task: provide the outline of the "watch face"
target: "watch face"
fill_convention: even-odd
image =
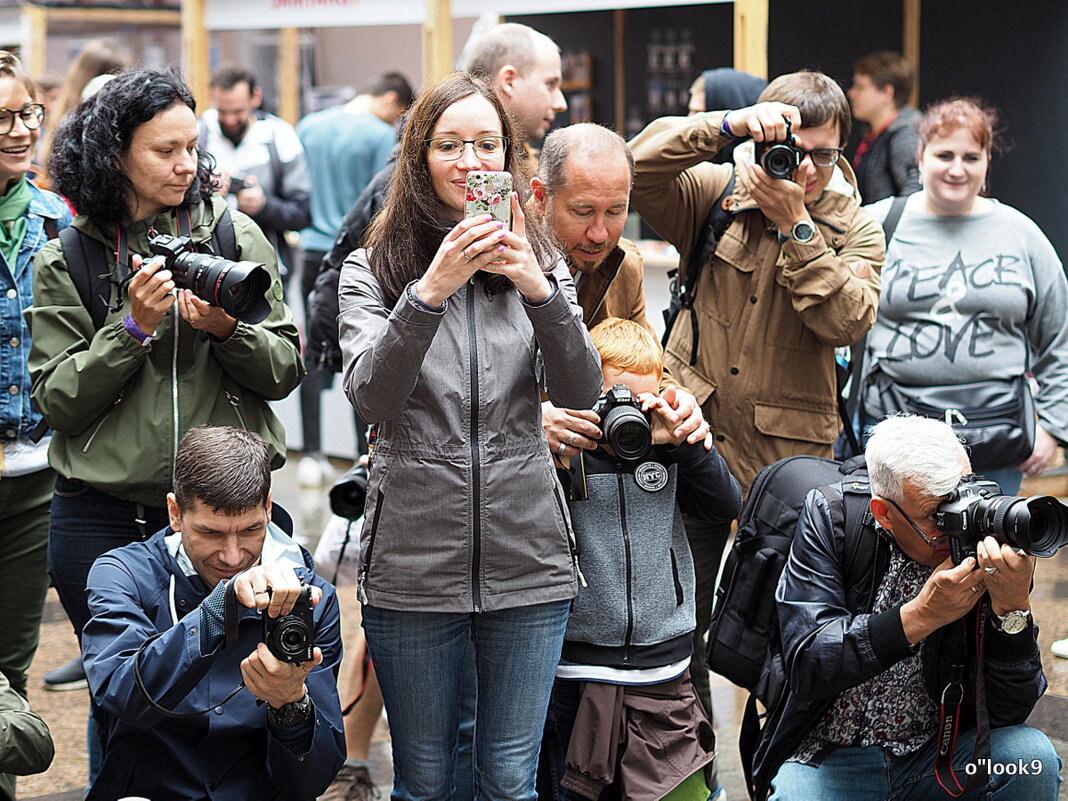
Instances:
[[[797,241],[802,243],[810,241],[814,234],[814,229],[812,225],[802,221],[795,224],[792,231],[793,238]]]
[[[1016,634],[1022,632],[1027,626],[1027,615],[1019,611],[1011,611],[1004,616],[1001,620],[1001,625],[1004,632],[1008,634]]]

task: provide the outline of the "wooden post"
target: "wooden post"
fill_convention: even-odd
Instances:
[[[428,84],[449,73],[453,69],[452,56],[452,28],[450,0],[426,0],[426,20],[424,24],[424,76]]]
[[[182,0],[181,9],[182,51],[187,83],[195,98],[199,111],[209,107],[210,58],[209,53],[209,36],[205,22],[205,0]]]
[[[32,5],[24,5],[21,13],[24,29],[27,33],[25,44],[25,50],[22,54],[22,60],[24,67],[31,76],[41,76],[46,70],[46,42],[48,22],[48,9]]]
[[[282,28],[279,33],[279,51],[277,81],[278,91],[278,116],[295,127],[300,120],[300,41],[299,30],[295,28]]]
[[[767,79],[768,0],[734,0],[734,68]]]
[[[915,79],[909,101],[912,106],[918,108],[919,104],[920,56],[920,31],[921,25],[920,4],[921,0],[904,0],[903,9],[903,55],[913,65],[915,72]]]

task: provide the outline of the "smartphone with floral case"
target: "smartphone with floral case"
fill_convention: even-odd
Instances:
[[[511,218],[511,209],[512,175],[505,171],[470,171],[466,177],[466,191],[465,216],[469,218],[488,213],[495,219],[504,222],[506,228],[510,228]]]

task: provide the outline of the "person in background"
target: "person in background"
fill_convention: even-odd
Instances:
[[[754,105],[767,85],[767,81],[751,74],[731,68],[718,68],[705,71],[695,79],[689,90],[688,113],[692,115],[709,110],[742,108]],[[721,149],[709,160],[715,163],[733,163],[734,148],[741,142],[736,142]]]
[[[199,150],[213,155],[219,175],[220,194],[231,196],[231,205],[251,218],[261,229],[275,249],[285,288],[296,265],[284,232],[304,229],[311,222],[310,207],[311,184],[303,148],[293,126],[274,115],[261,111],[263,97],[254,74],[244,66],[232,65],[219,68],[212,76],[210,86],[212,106],[201,114]]]
[[[311,197],[311,225],[300,233],[303,258],[301,278],[301,294],[308,319],[308,300],[323,258],[333,245],[345,214],[377,172],[386,166],[396,142],[396,125],[411,104],[414,92],[406,79],[397,72],[388,72],[379,77],[372,86],[346,103],[308,115],[299,124],[296,130],[304,148],[311,182],[315,189]],[[332,474],[321,449],[321,392],[332,383],[332,373],[313,361],[308,364],[309,373],[300,390],[304,455],[298,465],[298,483],[303,486],[320,486]],[[355,422],[357,456],[367,453],[366,424],[357,418]]]
[[[525,218],[521,204],[528,192],[528,157],[500,100],[488,85],[466,73],[455,73],[421,94],[409,115],[386,205],[372,223],[367,246],[346,259],[341,278],[339,319],[346,394],[362,417],[378,427],[362,535],[359,586],[363,624],[390,723],[396,796],[417,801],[450,797],[454,784],[465,653],[472,642],[477,684],[475,736],[477,797],[495,801],[531,801],[541,733],[570,603],[577,590],[577,567],[569,523],[540,424],[539,386],[557,404],[570,408],[590,407],[601,392],[600,362],[577,309],[570,275],[536,222]],[[513,176],[510,229],[488,215],[465,217],[467,173],[473,170],[509,171]]]
[[[54,431],[47,456],[57,474],[50,516],[49,574],[78,637],[87,621],[86,578],[94,559],[111,548],[146,539],[167,523],[167,510],[161,504],[171,487],[177,444],[186,430],[209,421],[253,430],[267,441],[274,468],[285,461],[284,430],[267,403],[288,396],[304,375],[296,326],[282,300],[274,252],[254,222],[212,192],[209,156],[199,151],[194,99],[181,79],[170,70],[149,68],[124,71],[61,122],[54,140],[52,172],[57,189],[79,209],[73,222],[88,275],[106,275],[107,297],[82,298],[71,274],[73,259],[58,239],[49,241],[34,262],[34,304],[25,312],[32,338],[29,356],[32,401]],[[185,228],[198,251],[207,250],[218,227],[229,226],[237,258],[263,264],[271,280],[268,316],[257,325],[241,321],[177,285],[161,258],[150,258],[150,231],[178,236]]]
[[[27,362],[30,349],[30,331],[23,314],[33,303],[33,258],[42,245],[71,223],[71,212],[58,196],[35,186],[27,178],[45,114],[42,104],[37,102],[37,89],[14,55],[0,50],[0,222],[0,385],[5,389],[0,396],[0,604],[5,622],[0,627],[0,673],[3,677],[1,699],[10,694],[27,698],[27,673],[36,651],[48,584],[47,565],[48,524],[55,472],[49,467],[47,453],[51,438],[46,425],[31,399],[31,383]],[[8,772],[0,773],[0,796],[15,797],[15,779]],[[22,707],[0,699],[0,707],[16,710]],[[6,771],[1,758],[0,771]]]
[[[916,127],[920,117],[919,111],[907,104],[915,81],[915,70],[910,62],[897,53],[882,50],[854,61],[853,81],[848,93],[854,117],[868,126],[852,160],[863,203],[872,203],[887,197],[912,194],[920,189],[917,156],[919,140]]]
[[[41,168],[36,179],[41,188],[51,188],[51,179],[49,173],[49,163],[54,133],[59,124],[83,99],[83,92],[90,81],[99,76],[115,74],[129,67],[133,61],[133,53],[123,45],[111,39],[101,38],[90,40],[82,47],[66,72],[54,106],[49,113],[49,127],[40,144],[37,161]]]

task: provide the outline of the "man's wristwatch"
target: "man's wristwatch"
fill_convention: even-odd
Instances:
[[[285,704],[277,709],[268,705],[268,714],[272,722],[279,728],[291,728],[305,722],[312,713],[312,703],[306,687],[301,700]]]
[[[1030,610],[1013,610],[1008,612],[1004,615],[998,615],[992,612],[991,623],[995,629],[1004,633],[1012,635],[1021,633],[1027,629],[1029,620],[1031,615]]]
[[[814,235],[815,231],[813,223],[803,220],[797,222],[793,225],[790,233],[778,232],[778,237],[780,244],[784,244],[791,239],[799,243],[804,244],[810,242]]]

